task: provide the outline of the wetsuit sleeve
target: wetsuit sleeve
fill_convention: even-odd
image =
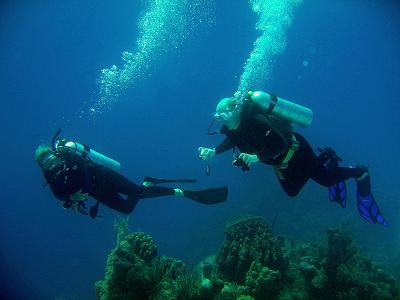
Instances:
[[[215,154],[217,155],[221,153],[225,152],[233,148],[234,146],[234,144],[229,137],[226,137],[224,141],[219,145],[215,148]]]

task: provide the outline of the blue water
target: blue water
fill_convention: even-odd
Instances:
[[[174,197],[142,200],[129,219],[131,230],[142,230],[152,235],[158,244],[160,253],[180,258],[191,264],[217,251],[224,236],[224,223],[239,214],[258,214],[270,220],[277,216],[274,231],[301,241],[324,240],[327,227],[343,225],[350,229],[365,252],[386,265],[391,272],[399,277],[400,229],[399,168],[400,162],[400,11],[397,1],[349,1],[307,0],[295,10],[293,22],[287,33],[287,49],[274,60],[272,75],[264,87],[281,96],[311,107],[315,117],[311,127],[301,131],[314,146],[333,146],[344,159],[345,164],[370,164],[374,195],[391,227],[368,224],[357,215],[354,184],[349,183],[349,204],[347,210],[328,202],[326,189],[309,182],[297,198],[289,198],[281,190],[270,167],[258,165],[247,175],[230,166],[230,153],[212,161],[212,177],[205,177],[206,163],[197,160],[197,147],[216,145],[222,137],[208,137],[205,133],[218,98],[230,96],[237,87],[243,66],[259,33],[254,28],[256,19],[246,1],[216,0],[215,23],[210,27],[201,27],[185,40],[177,51],[169,52],[157,59],[151,71],[123,94],[112,107],[94,118],[87,113],[98,89],[97,80],[100,70],[119,61],[122,50],[134,48],[138,32],[137,23],[145,8],[143,1],[2,1],[0,8],[0,88],[2,131],[1,163],[2,167],[1,227],[2,243],[0,251],[2,299],[95,299],[93,283],[104,276],[106,256],[115,244],[113,222],[117,214],[102,206],[103,220],[94,220],[64,211],[53,198],[33,159],[35,146],[48,141],[57,128],[63,127],[63,134],[79,140],[120,161],[123,165],[123,174],[139,183],[144,175],[171,177],[196,177],[199,181],[193,189],[228,184],[230,188],[230,201],[218,206],[203,206]]]

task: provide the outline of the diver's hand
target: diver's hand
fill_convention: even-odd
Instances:
[[[212,158],[216,155],[215,150],[215,148],[211,148],[199,147],[198,150],[199,154],[199,158],[203,160],[211,159]]]
[[[249,168],[252,164],[259,162],[260,161],[257,155],[253,154],[241,153],[239,156],[239,158],[243,159],[243,160]]]
[[[70,195],[70,200],[75,201],[85,201],[87,199],[88,195],[88,193],[82,193],[82,189],[80,189],[80,190]]]
[[[74,212],[78,212],[85,215],[88,215],[88,213],[86,210],[86,206],[84,201],[68,200],[67,200],[62,203],[62,207],[65,209],[69,209],[73,211]]]

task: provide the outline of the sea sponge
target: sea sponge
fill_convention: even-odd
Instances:
[[[282,275],[286,272],[288,265],[288,260],[283,254],[282,246],[284,242],[279,238],[274,237],[272,233],[269,229],[264,219],[260,217],[246,217],[228,225],[226,228],[226,238],[216,257],[216,262],[220,273],[223,279],[240,283],[244,283],[246,275],[252,263],[256,261],[262,265],[274,270],[279,270]]]

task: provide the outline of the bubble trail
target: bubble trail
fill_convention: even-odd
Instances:
[[[210,25],[215,23],[215,16],[214,12],[215,6],[213,0],[149,0],[146,13],[138,20],[139,36],[136,42],[136,48],[135,52],[125,51],[122,54],[122,67],[114,65],[109,68],[103,69],[98,80],[99,91],[95,104],[89,109],[94,113],[100,113],[111,108],[125,90],[131,87],[136,83],[138,79],[149,75],[157,59],[168,52],[176,49],[181,45],[184,40],[188,38],[195,29],[201,25]]]
[[[303,2],[300,0],[249,0],[250,5],[259,18],[256,24],[256,29],[261,31],[261,34],[254,43],[254,47],[249,57],[245,63],[243,72],[240,78],[240,82],[235,96],[241,100],[248,90],[256,90],[265,88],[266,81],[269,79],[272,70],[274,58],[285,50],[286,44],[286,33],[292,22],[294,9]]]

